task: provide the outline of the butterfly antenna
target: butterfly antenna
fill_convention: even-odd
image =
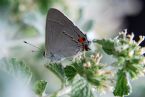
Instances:
[[[40,51],[32,50],[32,52],[38,52]]]
[[[25,41],[24,42],[24,43],[36,48],[40,49],[40,48],[32,44]]]
[[[41,48],[38,47],[32,44],[25,41],[24,42],[24,43],[34,47],[40,50]],[[42,51],[32,50],[32,52],[42,52],[43,54],[43,56],[45,56],[45,52]]]

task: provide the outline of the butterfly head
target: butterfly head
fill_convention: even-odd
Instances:
[[[89,47],[90,41],[88,41],[86,34],[83,36],[79,36],[78,41],[82,46],[82,51],[89,51],[91,49]]]

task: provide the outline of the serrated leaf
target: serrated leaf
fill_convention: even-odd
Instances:
[[[90,84],[88,84],[86,80],[82,78],[81,78],[74,80],[74,81],[72,85],[71,97],[94,97],[92,92]]]
[[[113,93],[115,96],[121,96],[121,97],[125,95],[129,95],[131,92],[131,87],[129,83],[129,81],[127,77],[127,75],[123,70],[119,70],[117,75],[118,75],[117,83],[116,84],[115,89]]]
[[[75,69],[73,69],[75,68],[71,66],[67,66],[63,69],[65,70],[65,74],[67,78],[69,81],[73,80],[73,79],[77,73]]]
[[[51,63],[47,65],[46,64],[46,68],[47,68],[51,71],[64,83],[65,81],[65,75],[64,68],[61,63]]]
[[[42,96],[43,92],[44,93],[47,83],[46,81],[42,80],[38,81],[37,81],[34,86],[34,90],[37,95]]]
[[[102,45],[103,50],[108,54],[110,55],[115,53],[115,51],[114,42],[110,40],[107,40],[103,39],[102,40],[98,40],[94,41],[96,42],[101,45]]]
[[[141,71],[142,72],[144,67],[142,66],[144,65],[138,64],[130,64],[125,66],[127,67],[125,68],[129,74],[132,79],[134,79],[138,77],[138,73],[139,75]]]
[[[92,84],[95,86],[98,86],[102,83],[100,81],[95,78],[91,77],[88,77],[87,80]]]
[[[83,64],[84,64],[83,60],[78,60],[80,61],[74,62],[70,65],[75,68],[74,69],[78,72],[76,73],[79,73],[80,75],[84,74],[84,68]]]
[[[27,84],[30,82],[32,75],[32,74],[28,66],[21,61],[17,61],[16,58],[6,59],[7,58],[3,58],[1,59],[0,60],[0,69],[6,72],[12,76],[18,79],[23,79],[23,81],[26,85]]]

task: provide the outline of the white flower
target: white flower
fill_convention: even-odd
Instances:
[[[137,43],[138,45],[141,44],[142,41],[143,43],[145,36],[139,36],[139,41]]]
[[[134,50],[131,50],[128,55],[130,57],[132,57],[134,54]]]

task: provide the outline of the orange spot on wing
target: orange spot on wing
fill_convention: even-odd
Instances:
[[[81,37],[77,40],[81,43],[83,43],[86,39],[83,37]]]

